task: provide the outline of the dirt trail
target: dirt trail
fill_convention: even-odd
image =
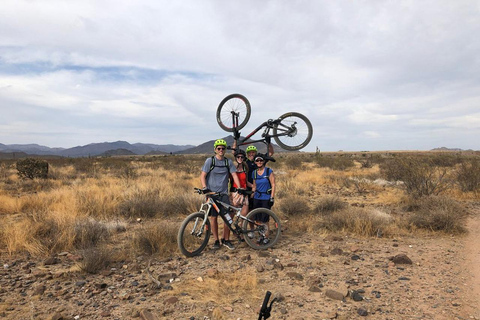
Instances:
[[[465,310],[471,315],[475,316],[475,319],[480,319],[480,208],[476,207],[472,212],[473,213],[469,218],[467,223],[468,233],[466,237],[463,252],[463,261],[460,266],[469,271],[465,277],[464,282],[464,296]]]

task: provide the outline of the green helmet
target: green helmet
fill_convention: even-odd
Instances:
[[[214,144],[214,148],[216,148],[218,146],[223,146],[227,147],[227,145],[226,141],[222,139],[217,139],[219,140],[216,140]]]
[[[247,147],[246,150],[247,153],[251,151],[253,151],[258,152],[256,147],[253,145],[251,145]]]

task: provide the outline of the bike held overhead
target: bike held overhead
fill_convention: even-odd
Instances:
[[[250,103],[246,97],[240,94],[231,94],[224,98],[220,103],[217,109],[216,116],[217,122],[222,129],[228,132],[232,132],[236,143],[236,147],[261,142],[265,143],[269,152],[272,137],[280,147],[286,150],[292,151],[299,150],[307,146],[311,140],[313,135],[313,128],[309,119],[302,114],[295,112],[289,112],[282,115],[276,119],[269,119],[265,121],[245,137],[241,139],[239,131],[249,122],[251,114],[251,107]],[[262,139],[249,139],[261,130],[263,130]]]

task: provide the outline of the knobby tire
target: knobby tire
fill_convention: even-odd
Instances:
[[[211,233],[210,222],[207,216],[205,227],[201,233],[199,234],[202,225],[205,219],[205,214],[202,212],[197,212],[189,215],[182,223],[179,230],[177,238],[178,247],[183,254],[188,257],[198,256],[205,248],[208,244]],[[195,223],[197,221],[196,229],[194,230],[194,234],[191,234]]]

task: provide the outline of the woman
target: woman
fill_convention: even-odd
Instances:
[[[255,158],[255,162],[257,169],[252,173],[254,197],[253,198],[253,205],[254,209],[258,208],[262,208],[271,209],[274,203],[275,187],[275,179],[273,171],[271,168],[265,166],[265,156],[262,154],[257,154]],[[256,221],[266,223],[268,229],[269,216],[265,214],[258,214],[254,217]],[[268,238],[263,239],[259,239],[264,243],[268,243]]]
[[[234,153],[236,170],[237,176],[239,178],[240,186],[233,182],[233,188],[239,188],[246,189],[248,185],[250,188],[254,185],[247,181],[248,173],[248,167],[245,162],[246,156],[246,152],[238,148]],[[249,204],[248,197],[235,192],[231,194],[231,203],[235,206],[242,206],[241,215],[246,216],[248,212]]]

